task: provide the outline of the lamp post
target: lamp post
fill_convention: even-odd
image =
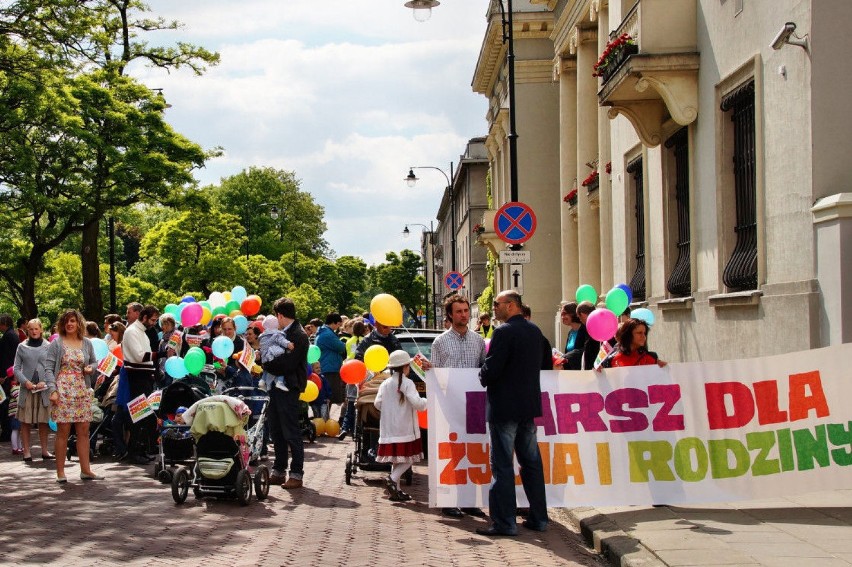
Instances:
[[[429,253],[430,256],[429,261],[424,261],[424,268],[425,272],[424,276],[429,288],[426,297],[426,328],[429,328],[429,322],[430,304],[429,297],[434,293],[435,285],[434,252],[434,230],[432,220],[429,226],[417,223],[409,223],[405,225],[403,232],[403,237],[408,238],[410,234],[409,226],[419,226],[428,230],[430,250]],[[431,287],[429,284],[429,262],[433,262]],[[433,304],[432,314],[433,324],[435,321],[435,307]]]
[[[507,82],[509,113],[509,131],[508,135],[510,167],[510,193],[512,202],[518,201],[517,141],[515,114],[515,59],[513,39],[513,15],[512,0],[506,0],[508,6],[504,9],[502,0],[496,0],[501,12],[502,35],[503,43],[507,44],[507,61],[508,73]],[[427,21],[431,15],[431,9],[441,4],[436,0],[415,0],[405,3],[405,7],[413,8],[416,21]]]
[[[450,217],[451,233],[451,270],[456,271],[456,235],[455,206],[454,193],[451,179],[453,176],[453,163],[450,161],[450,174],[449,176],[440,168],[433,166],[411,166],[405,180],[409,187],[414,187],[419,179],[414,173],[412,169],[431,169],[436,170],[443,174],[447,182],[447,191],[449,196],[451,211]]]
[[[110,313],[116,313],[116,278],[115,255],[115,233],[114,218],[111,214],[108,219],[109,256],[109,287],[110,309]]]

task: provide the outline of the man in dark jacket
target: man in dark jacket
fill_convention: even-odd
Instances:
[[[307,380],[307,354],[310,342],[307,335],[301,325],[296,319],[296,307],[290,298],[279,298],[272,307],[279,324],[279,329],[284,331],[287,339],[294,344],[294,349],[264,364],[264,369],[277,376],[283,376],[287,390],[275,387],[270,389],[270,399],[268,408],[271,439],[275,446],[275,457],[270,478],[270,484],[280,484],[286,489],[294,489],[301,488],[303,483],[304,450],[299,422],[300,409],[299,396],[306,386]],[[290,454],[289,479],[285,479],[288,463],[288,449]]]
[[[13,367],[17,348],[19,343],[18,334],[14,327],[14,322],[10,314],[0,314],[0,333],[2,333],[2,337],[0,337],[0,383],[6,395],[2,404],[0,404],[0,441],[6,442],[10,440],[11,436],[11,425],[8,412],[11,390],[11,380],[7,380],[7,369]]]
[[[523,317],[521,297],[512,290],[499,293],[493,304],[495,317],[505,323],[495,329],[486,360],[480,371],[480,379],[487,392],[487,418],[489,426],[491,446],[490,458],[493,478],[489,492],[489,509],[492,525],[486,528],[477,528],[476,533],[489,536],[517,536],[516,514],[517,504],[515,495],[513,451],[519,463],[521,479],[530,507],[528,519],[523,522],[524,527],[537,531],[545,531],[548,521],[542,461],[537,442],[535,418],[542,415],[540,379],[542,334],[538,327]]]
[[[377,344],[385,347],[389,354],[397,350],[403,349],[399,340],[392,332],[392,327],[387,326],[377,322],[376,321],[374,330],[363,340],[359,342],[356,348],[354,358],[363,361],[366,350],[371,346]]]

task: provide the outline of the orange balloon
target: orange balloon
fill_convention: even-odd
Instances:
[[[259,313],[261,306],[261,301],[259,297],[255,295],[250,295],[243,300],[240,307],[243,314],[249,317],[257,315]]]
[[[363,361],[355,359],[350,359],[345,361],[341,367],[340,372],[341,379],[348,384],[357,384],[364,380],[366,376],[367,369]]]
[[[423,411],[418,411],[417,415],[418,419],[418,424],[421,429],[428,429],[428,415],[427,410],[421,410]]]

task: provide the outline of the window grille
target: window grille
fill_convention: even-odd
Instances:
[[[675,166],[675,195],[677,214],[677,258],[667,282],[667,290],[674,296],[688,296],[691,292],[690,235],[689,176],[688,128],[684,127],[666,141],[665,146],[673,151]]]
[[[723,282],[732,291],[757,289],[757,251],[755,145],[755,111],[754,80],[736,89],[722,99],[720,107],[723,112],[730,112],[734,133],[734,147],[733,158],[736,223],[734,227],[737,242],[723,272]]]
[[[635,193],[635,214],[636,246],[635,253],[636,267],[630,283],[634,301],[643,301],[646,297],[645,264],[644,212],[643,162],[641,156],[628,164],[626,171],[633,176]]]

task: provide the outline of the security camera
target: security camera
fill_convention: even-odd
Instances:
[[[772,50],[779,50],[786,44],[798,46],[803,48],[807,51],[809,50],[808,43],[808,37],[806,34],[804,38],[799,38],[793,35],[796,29],[796,24],[792,22],[787,22],[775,37],[771,44]]]

